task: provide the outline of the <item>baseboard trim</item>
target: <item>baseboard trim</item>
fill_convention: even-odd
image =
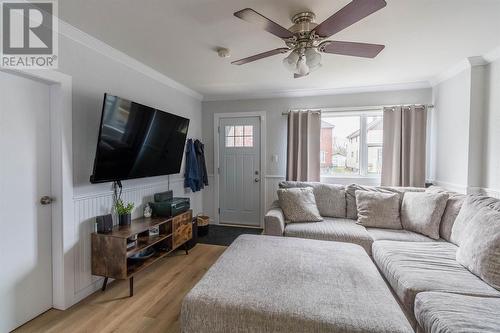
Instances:
[[[450,191],[456,192],[464,194],[468,193],[469,188],[465,185],[448,182],[441,181],[437,180],[435,180],[434,183],[436,185],[444,188]]]
[[[477,194],[484,195],[500,199],[500,190],[498,189],[487,188],[479,187],[470,187],[468,193],[473,194]]]
[[[454,183],[446,182],[435,180],[433,184],[440,186],[448,190],[465,194],[475,194],[484,195],[497,198],[500,198],[500,189],[496,189],[483,187],[473,186],[468,186]]]

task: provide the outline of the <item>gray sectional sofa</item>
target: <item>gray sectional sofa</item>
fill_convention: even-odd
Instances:
[[[353,184],[348,186],[335,186],[336,196],[345,197],[345,215],[340,216],[326,217],[320,222],[288,223],[282,210],[276,202],[265,216],[264,235],[294,237],[358,244],[364,248],[392,289],[393,293],[405,312],[414,329],[419,332],[500,332],[500,238],[498,232],[500,221],[500,200],[484,197],[472,197],[446,191],[435,186],[428,189],[381,187],[365,187]],[[367,228],[357,223],[356,192],[361,190],[388,193],[397,193],[402,201],[406,192],[416,192],[445,193],[449,195],[439,228],[439,239],[435,239],[404,229],[397,230],[374,228]],[[281,182],[280,188],[312,187],[320,213],[331,198],[323,196],[333,188],[325,189],[330,185],[318,183],[290,182]],[[463,204],[467,199],[468,211],[463,210],[459,226],[454,225]]]

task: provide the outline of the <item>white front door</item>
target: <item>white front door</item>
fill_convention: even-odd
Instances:
[[[52,307],[52,268],[51,205],[43,205],[39,202],[42,196],[50,196],[51,183],[50,170],[50,98],[49,87],[45,84],[15,75],[0,72],[0,268],[0,332],[7,332],[19,326]]]
[[[219,223],[226,224],[254,226],[260,226],[261,184],[261,176],[260,121],[260,117],[243,117],[241,118],[221,118],[219,125],[219,202],[220,208]]]

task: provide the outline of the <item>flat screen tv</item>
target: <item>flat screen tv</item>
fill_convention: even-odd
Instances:
[[[93,173],[90,178],[90,183],[98,183],[180,173],[181,165],[189,123],[189,119],[178,116],[122,98],[105,93],[104,99],[96,153],[94,162]]]

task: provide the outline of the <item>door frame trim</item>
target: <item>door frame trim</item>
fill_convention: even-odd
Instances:
[[[214,136],[214,179],[215,177],[214,186],[214,224],[220,224],[219,217],[219,205],[220,201],[219,176],[218,168],[220,167],[219,144],[219,134],[218,129],[221,118],[237,118],[256,117],[260,118],[260,163],[261,170],[260,175],[261,179],[260,184],[260,227],[263,228],[264,224],[264,220],[266,197],[266,177],[264,176],[267,172],[266,165],[267,156],[266,147],[267,130],[266,125],[266,111],[255,111],[251,112],[214,113],[214,126],[213,130]]]
[[[74,268],[73,248],[75,235],[73,220],[73,168],[72,139],[72,77],[54,70],[18,70],[1,68],[0,71],[10,74],[41,82],[49,86],[50,102],[49,108],[50,114],[50,137],[51,155],[50,159],[51,185],[51,195],[56,199],[52,205],[52,288],[53,292],[52,299],[52,306],[57,309],[65,310],[72,304],[74,293]]]

